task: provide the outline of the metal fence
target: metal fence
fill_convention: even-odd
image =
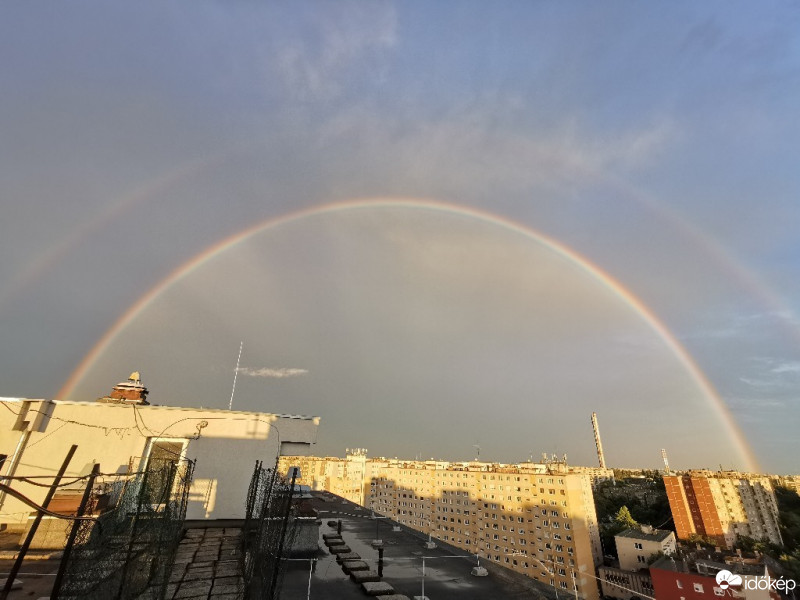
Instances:
[[[274,600],[279,598],[282,579],[285,569],[285,559],[293,544],[296,520],[292,516],[292,498],[294,491],[294,485],[283,482],[277,473],[277,460],[273,468],[264,468],[262,461],[257,461],[254,470],[247,496],[246,515],[242,535],[241,567],[245,582],[244,598]]]
[[[68,599],[125,600],[135,598],[158,600],[164,598],[175,551],[179,542],[185,517],[189,491],[194,465],[193,461],[149,458],[143,470],[95,485],[91,491],[88,514],[101,503],[108,506],[95,520],[76,521],[65,551],[63,571],[58,597]]]

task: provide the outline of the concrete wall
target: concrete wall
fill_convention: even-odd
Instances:
[[[55,475],[71,444],[77,444],[78,448],[67,471],[66,477],[87,474],[95,462],[100,463],[102,473],[125,473],[130,463],[136,470],[153,437],[185,441],[185,458],[197,461],[187,511],[187,519],[227,519],[244,517],[246,491],[257,459],[272,467],[282,444],[293,450],[307,449],[315,442],[319,418],[235,411],[155,406],[142,406],[56,401],[34,401],[18,399],[0,399],[0,453],[9,455],[0,475]],[[0,498],[0,523],[23,525],[31,509],[13,497]],[[43,500],[47,490],[14,481],[14,487],[37,503]]]

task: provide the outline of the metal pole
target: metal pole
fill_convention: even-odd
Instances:
[[[57,600],[61,586],[78,531],[81,525],[81,521],[76,519],[73,523],[62,557],[50,596],[51,600]],[[95,463],[89,478],[87,482],[81,502],[77,510],[76,516],[79,517],[83,516],[89,501],[100,466],[99,463]]]
[[[234,377],[231,396],[229,404],[229,411],[232,410],[232,404],[235,391],[236,382],[239,369],[240,360],[242,352],[243,345],[243,341],[240,342],[240,347],[237,359],[237,363],[234,375]]]
[[[310,563],[309,570],[308,586],[307,593],[307,600],[310,600],[311,585],[313,570],[314,560],[316,559],[310,559],[309,562]]]
[[[26,538],[11,569],[2,592],[0,592],[0,600],[7,600],[9,594],[13,585],[15,578],[19,571],[25,556],[32,542],[42,518],[43,513],[37,510],[37,514]],[[72,445],[65,458],[45,498],[42,503],[42,508],[46,509],[55,493],[62,478],[78,446]]]
[[[420,600],[425,600],[425,587],[424,583],[425,579],[425,558],[423,555],[422,560],[422,566],[421,589],[421,596]]]

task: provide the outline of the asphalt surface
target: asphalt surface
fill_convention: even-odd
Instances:
[[[9,596],[9,600],[36,599],[50,596],[56,573],[59,567],[60,559],[35,560],[30,557],[26,557],[17,579],[23,582],[22,589],[12,590]],[[0,559],[0,590],[5,583],[9,572],[14,562],[10,559]]]
[[[469,599],[479,600],[530,599],[543,597],[528,585],[521,585],[497,573],[499,567],[481,562],[491,573],[486,577],[475,577],[469,573],[476,564],[475,556],[461,558],[456,556],[464,552],[452,552],[441,547],[431,550],[423,549],[424,539],[404,528],[399,532],[392,531],[393,521],[379,519],[379,534],[384,543],[384,558],[383,581],[392,585],[397,593],[412,599],[421,594],[422,580],[422,557],[425,556],[425,594],[430,600]],[[314,492],[313,506],[320,512],[319,552],[310,557],[315,559],[311,575],[310,598],[315,600],[340,599],[364,599],[368,597],[342,570],[323,542],[322,534],[336,534],[336,528],[328,525],[328,521],[342,519],[342,538],[352,551],[358,553],[371,569],[377,571],[378,551],[370,545],[376,534],[376,520],[370,518],[369,511],[335,496]],[[308,597],[310,559],[290,561],[286,570],[281,595],[282,600],[300,600]]]

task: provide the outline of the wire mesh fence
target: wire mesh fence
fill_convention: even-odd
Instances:
[[[97,514],[94,520],[75,521],[74,542],[64,555],[63,576],[57,598],[73,599],[124,600],[135,598],[158,600],[164,597],[176,548],[179,543],[185,516],[194,462],[185,460],[151,458],[144,468],[135,473],[101,481],[92,489],[86,514]]]
[[[256,461],[247,497],[246,516],[242,534],[241,568],[245,582],[244,599],[264,599],[273,600],[279,598],[283,575],[285,571],[285,560],[292,548],[296,531],[296,521],[292,499],[295,490],[293,485],[281,480],[277,473],[277,463],[271,468],[264,468],[262,461]]]

